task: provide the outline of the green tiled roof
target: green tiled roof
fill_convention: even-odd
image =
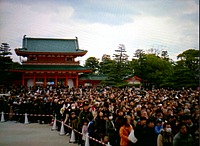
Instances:
[[[62,39],[44,38],[28,38],[24,37],[23,40],[23,46],[20,50],[20,51],[27,52],[57,52],[61,53],[68,52],[83,52],[86,50],[79,50],[78,41],[78,39]]]
[[[103,75],[94,75],[88,74],[84,74],[79,76],[79,80],[103,80],[107,79],[107,76]]]
[[[23,70],[30,71],[39,70],[43,71],[43,70],[58,71],[69,70],[73,71],[80,70],[89,70],[89,68],[84,67],[77,65],[78,66],[74,66],[70,65],[72,66],[60,65],[22,65],[15,67],[12,69],[19,70]]]

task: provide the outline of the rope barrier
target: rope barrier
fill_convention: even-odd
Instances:
[[[40,114],[27,114],[27,116],[37,116],[48,117],[52,117],[54,115],[50,115]],[[13,115],[20,116],[24,116],[25,114],[11,113],[5,113],[3,114]],[[2,114],[1,112],[0,114]]]
[[[88,138],[96,142],[98,142],[98,143],[103,145],[106,146],[106,144],[105,143],[94,138],[90,136],[88,136]],[[78,134],[83,135],[82,133],[75,129],[74,129],[70,126],[66,124],[63,125],[73,130],[78,133]],[[63,122],[59,120],[55,120],[57,121],[61,123]]]
[[[39,116],[46,117],[53,117],[55,119],[53,115],[38,114],[27,114],[27,116],[37,116],[41,117]],[[90,136],[88,136],[88,138],[96,142],[98,142],[98,143],[103,145],[106,146],[106,144],[105,143],[94,138]],[[77,134],[84,135],[82,133],[75,129],[74,129],[70,126],[64,123],[64,127],[65,126],[73,130],[75,131],[73,132],[79,133]],[[9,113],[5,113],[3,114],[8,114],[9,115],[10,114],[18,116],[25,116],[25,114],[21,114]],[[63,122],[59,120],[55,120],[57,121],[61,123]],[[2,114],[1,112],[0,114]]]

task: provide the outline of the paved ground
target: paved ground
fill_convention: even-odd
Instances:
[[[0,146],[77,146],[77,144],[69,143],[69,136],[63,135],[65,136],[60,136],[58,131],[51,131],[52,126],[51,126],[47,124],[41,124],[35,123],[29,124],[17,123],[13,121],[9,121],[1,123],[0,124]]]

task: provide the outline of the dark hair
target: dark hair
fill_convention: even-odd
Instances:
[[[177,127],[178,127],[178,130],[180,130],[182,126],[186,126],[187,125],[181,122]]]
[[[127,118],[123,117],[122,124],[122,125],[126,125],[127,121]]]
[[[128,117],[131,117],[129,116],[124,116],[123,119],[122,124],[125,125],[127,124],[127,121]]]
[[[147,109],[145,105],[144,105],[140,108],[143,109]]]
[[[181,110],[182,111],[184,110],[182,108],[178,108],[177,111],[178,114]]]
[[[141,116],[140,121],[145,120],[147,120],[146,117],[142,117]]]
[[[147,125],[150,123],[154,123],[154,120],[150,118],[151,119],[147,119],[146,124]]]
[[[162,119],[158,118],[157,120],[156,118],[156,125],[158,123],[162,123]]]
[[[166,122],[163,124],[163,128],[166,128],[167,125],[170,125],[170,123]]]

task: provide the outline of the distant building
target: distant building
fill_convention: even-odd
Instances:
[[[79,83],[79,73],[88,73],[92,71],[88,68],[84,67],[80,65],[79,61],[75,61],[75,58],[84,56],[88,51],[79,49],[78,39],[64,39],[42,38],[32,38],[24,36],[22,48],[15,49],[15,51],[18,56],[27,57],[27,61],[23,61],[21,66],[16,67],[11,71],[16,72],[22,72],[22,79],[21,83],[25,86],[37,86],[37,85],[45,87],[49,85],[50,86],[60,86],[60,85],[72,87],[78,87]],[[85,81],[81,81],[83,85]]]
[[[79,85],[86,86],[92,86],[92,87],[96,86],[100,84],[102,80],[106,80],[107,78],[107,76],[103,75],[96,75],[86,74],[82,74],[84,75],[80,75],[79,78]]]
[[[136,76],[133,76],[126,79],[126,80],[128,83],[129,84],[134,86],[138,88],[140,88],[142,84],[141,81],[142,83],[142,79]]]

